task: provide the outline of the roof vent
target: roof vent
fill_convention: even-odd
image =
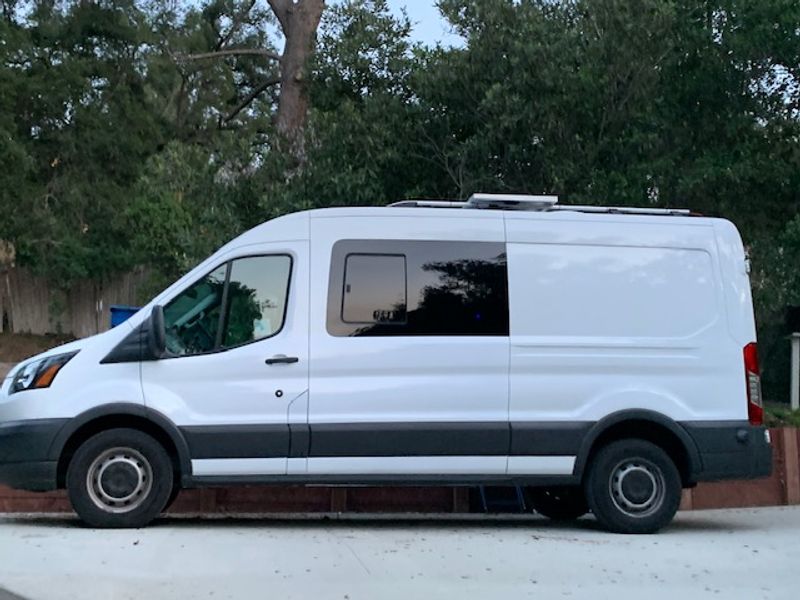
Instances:
[[[551,210],[558,202],[558,196],[534,195],[502,194],[496,194],[476,193],[471,196],[467,202],[467,207],[486,209],[516,210],[543,211]]]

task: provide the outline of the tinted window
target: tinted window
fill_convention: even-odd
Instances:
[[[345,240],[336,243],[333,248],[328,303],[327,327],[330,334],[337,336],[448,335],[508,335],[507,263],[504,243],[373,240],[365,241]]]
[[[383,323],[402,324],[406,322],[406,264],[405,257],[401,255],[349,254],[345,260],[344,286],[341,318],[343,322],[354,324],[370,324]]]
[[[291,257],[281,256],[260,256],[237,259],[221,266],[180,294],[164,307],[167,349],[175,356],[205,353],[242,344],[271,336],[282,329],[286,306],[291,267]]]

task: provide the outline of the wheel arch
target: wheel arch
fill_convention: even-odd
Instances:
[[[694,441],[680,424],[663,414],[654,411],[634,409],[614,413],[600,420],[592,427],[581,445],[573,473],[578,480],[582,479],[590,459],[597,450],[608,443],[621,439],[632,438],[642,439],[654,443],[664,449],[676,463],[684,486],[694,485],[694,477],[701,469],[702,465],[699,451]]]
[[[141,405],[126,403],[110,403],[89,410],[73,418],[62,429],[53,441],[47,453],[50,460],[57,461],[57,472],[56,479],[57,487],[63,488],[65,484],[66,471],[72,456],[81,443],[96,433],[116,427],[125,427],[139,430],[152,436],[166,448],[172,460],[177,480],[184,484],[191,479],[191,463],[188,445],[177,426],[161,413]]]

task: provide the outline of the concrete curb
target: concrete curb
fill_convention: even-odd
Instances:
[[[453,513],[449,512],[437,513],[413,513],[403,512],[389,513],[283,512],[233,512],[231,513],[184,513],[163,515],[154,521],[154,525],[185,521],[197,521],[214,522],[237,521],[308,522],[326,522],[324,521],[379,523],[389,524],[396,523],[433,523],[437,522],[452,523],[550,522],[549,519],[534,513],[519,514]],[[80,524],[79,519],[74,514],[64,513],[28,513],[0,512],[0,523],[14,521],[55,521],[63,523]],[[717,509],[705,509],[699,512],[708,514],[721,513],[747,513],[757,510],[794,510],[789,506],[766,506],[764,507],[744,507]],[[591,514],[579,519],[585,521],[595,521]]]
[[[263,512],[205,513],[192,513],[164,514],[156,522],[201,520],[206,521],[250,520],[277,521],[306,521],[383,522],[387,523],[396,522],[516,522],[545,521],[545,517],[535,514],[437,513],[409,513],[405,512],[385,513],[287,512]],[[78,518],[73,514],[60,512],[44,513],[30,513],[0,512],[0,522],[5,521],[61,521],[79,523]]]

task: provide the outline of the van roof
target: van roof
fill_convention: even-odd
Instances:
[[[669,216],[699,216],[688,209],[676,208],[634,207],[578,205],[558,205],[558,196],[510,194],[495,194],[475,193],[465,202],[456,201],[426,200],[410,200],[393,203],[390,207],[419,207],[467,209],[525,211],[542,212],[567,211],[606,214],[627,214]]]
[[[423,217],[454,218],[496,218],[501,214],[516,219],[573,220],[601,222],[616,217],[622,219],[635,218],[636,222],[675,223],[699,225],[719,220],[715,217],[707,217],[697,213],[688,212],[672,212],[668,209],[657,212],[653,209],[639,209],[620,207],[605,207],[561,205],[556,210],[511,210],[496,208],[488,208],[479,210],[459,209],[444,209],[423,204],[394,204],[387,206],[371,206],[333,207],[314,209],[277,218],[282,220],[295,215],[306,215],[311,218],[360,217]]]
[[[455,218],[464,219],[497,218],[502,214],[511,219],[586,222],[599,222],[624,221],[630,224],[652,224],[708,227],[723,219],[706,217],[686,212],[675,213],[646,210],[618,209],[614,207],[586,207],[561,204],[557,210],[513,210],[489,207],[478,210],[460,207],[446,208],[425,205],[428,201],[407,201],[398,205],[334,207],[306,210],[277,217],[258,225],[226,244],[224,248],[262,242],[265,237],[275,233],[275,228],[280,228],[281,239],[308,239],[309,229],[309,219],[350,217],[369,218],[391,217],[404,218]]]

